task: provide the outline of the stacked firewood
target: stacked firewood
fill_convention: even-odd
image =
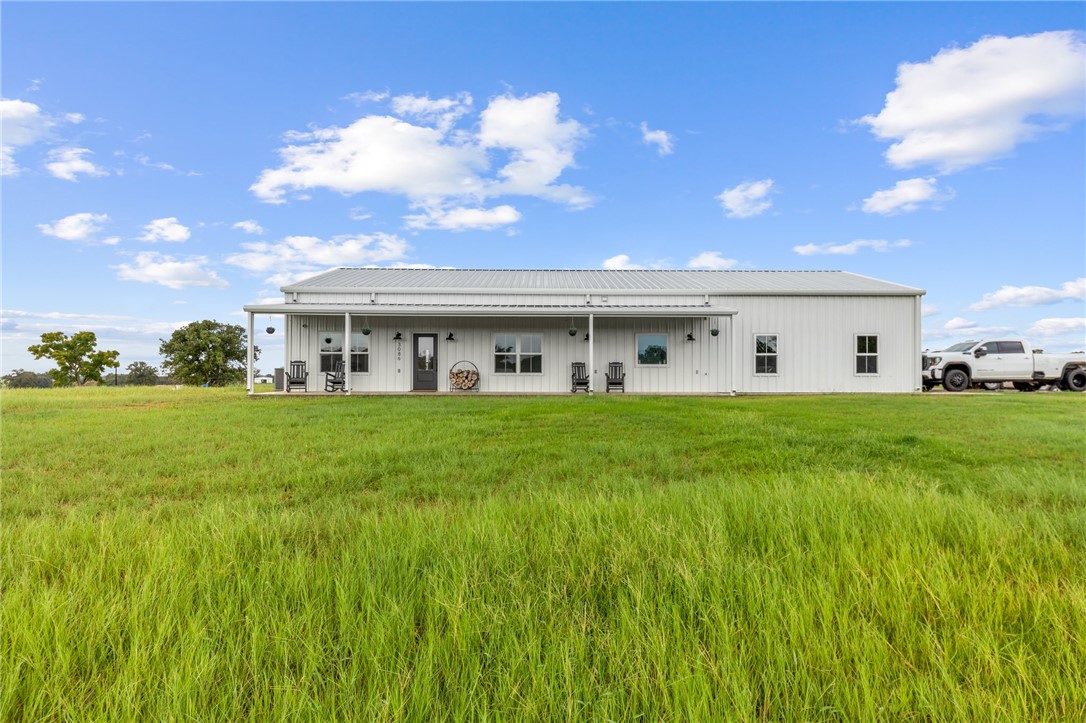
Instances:
[[[480,376],[476,370],[472,369],[462,369],[450,371],[450,388],[460,390],[473,390],[478,383]]]

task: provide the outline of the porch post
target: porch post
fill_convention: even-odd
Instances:
[[[588,316],[588,329],[589,339],[588,362],[589,377],[588,392],[590,394],[594,393],[594,380],[595,376],[594,357],[594,346],[595,342],[594,335],[594,316],[591,312]]]
[[[736,385],[735,381],[736,369],[736,361],[735,324],[734,325],[735,313],[728,316],[729,321],[730,353],[731,360],[730,365],[729,374],[730,396],[736,396]]]
[[[345,394],[350,394],[351,366],[350,362],[351,338],[351,315],[349,311],[344,314],[345,327],[343,351],[344,371],[344,390]]]
[[[253,392],[254,382],[253,365],[254,367],[254,312],[247,312],[248,328],[247,349],[246,366],[246,378],[247,392],[251,394]]]

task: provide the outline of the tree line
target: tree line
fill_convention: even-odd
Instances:
[[[168,340],[160,339],[159,353],[163,358],[162,371],[140,360],[126,366],[125,385],[153,385],[165,380],[188,385],[223,386],[244,382],[247,347],[247,337],[243,326],[206,320],[191,323],[175,331]],[[49,359],[57,366],[44,374],[18,369],[0,377],[4,386],[11,388],[31,388],[80,386],[93,382],[99,384],[119,383],[119,351],[98,349],[96,333],[89,331],[81,331],[68,335],[60,331],[42,333],[40,342],[27,348],[35,359]],[[254,361],[259,355],[259,349],[254,347]]]

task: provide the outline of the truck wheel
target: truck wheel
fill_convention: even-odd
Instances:
[[[1003,384],[1000,382],[982,382],[979,386],[984,389],[990,391],[995,391],[1003,389]]]
[[[946,391],[955,392],[960,392],[969,388],[970,384],[970,378],[968,373],[962,369],[954,368],[944,373],[943,386]]]
[[[1071,391],[1080,392],[1086,391],[1086,369],[1078,368],[1068,372],[1065,377],[1065,387]]]
[[[1034,382],[1014,382],[1013,385],[1016,390],[1020,392],[1034,392],[1039,390],[1041,385]]]

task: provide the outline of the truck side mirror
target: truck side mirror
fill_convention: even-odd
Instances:
[[[984,348],[982,347],[977,349],[974,353],[974,357],[979,358],[986,356],[989,352]]]

